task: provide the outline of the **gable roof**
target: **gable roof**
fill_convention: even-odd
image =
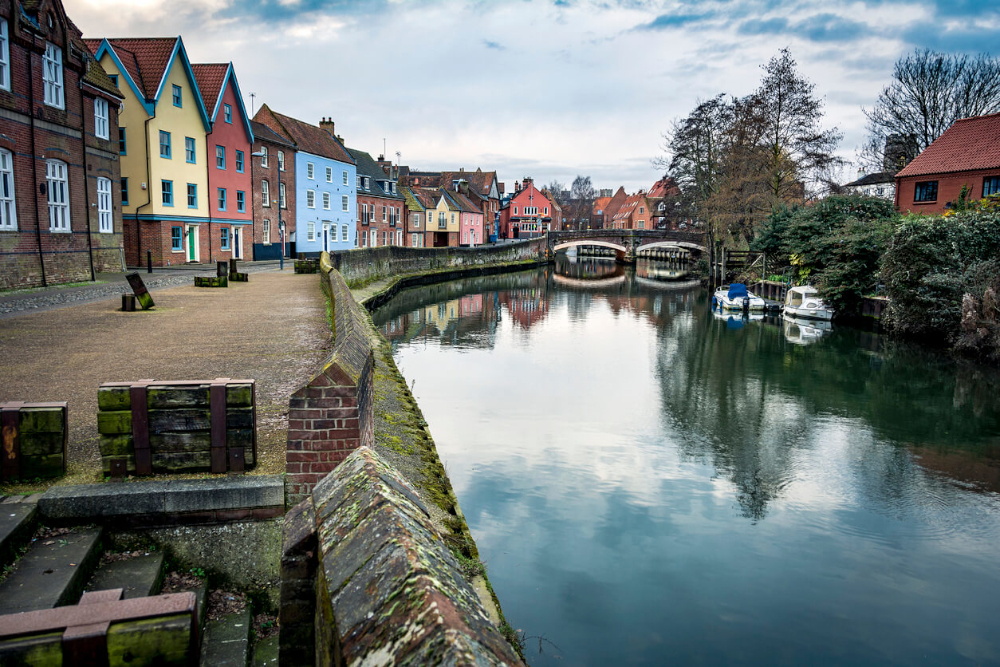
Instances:
[[[893,183],[895,179],[895,174],[892,172],[875,172],[877,173],[868,174],[852,182],[845,184],[844,187],[854,187],[878,184]]]
[[[896,174],[896,178],[987,169],[1000,168],[1000,113],[962,119],[957,121],[902,170]]]
[[[211,123],[215,123],[226,88],[231,82],[235,89],[234,94],[249,141],[253,144],[253,133],[249,118],[243,105],[241,92],[239,88],[232,62],[226,64],[222,63],[208,64],[192,64],[192,70],[200,92],[205,109],[208,110]]]
[[[356,149],[347,148],[348,152],[355,159],[357,175],[369,177],[372,181],[371,186],[365,193],[374,196],[400,200],[405,198],[401,195],[388,192],[380,186],[379,182],[390,180],[384,171],[372,157],[367,152]],[[358,188],[359,194],[363,191]]]
[[[439,185],[443,187],[447,187],[451,185],[456,181],[464,180],[468,182],[471,193],[482,199],[489,199],[491,184],[497,180],[496,171],[483,172],[480,168],[473,172],[462,169],[458,171],[445,171],[440,173]]]
[[[273,117],[287,136],[295,145],[298,150],[322,157],[348,164],[355,164],[355,160],[341,143],[334,136],[324,129],[274,111],[265,104],[261,108],[255,118],[262,115],[265,111]]]
[[[431,209],[436,208],[438,200],[438,194],[439,192],[437,188],[407,187],[405,190],[417,205],[423,209]],[[409,199],[406,200],[409,204]]]
[[[87,70],[83,78],[83,82],[120,100],[124,98],[121,92],[100,64],[88,50],[86,57]]]
[[[681,194],[680,190],[673,178],[667,176],[657,181],[649,191],[646,196],[651,199],[657,199],[669,196],[677,196]]]
[[[648,214],[648,202],[646,202],[646,194],[641,191],[628,197],[622,204],[615,213],[613,217],[614,220],[626,220],[637,212],[638,204],[643,203],[646,210],[642,214]]]
[[[295,149],[294,145],[286,138],[273,131],[270,127],[251,119],[250,124],[255,141],[265,141],[289,147],[293,150]]]
[[[482,214],[481,209],[474,204],[470,199],[459,192],[451,190],[445,190],[446,194],[455,202],[462,211],[466,212]]]
[[[595,215],[597,211],[601,211],[603,216],[603,211],[610,201],[613,198],[609,197],[599,197],[594,200],[592,210]]]
[[[628,196],[622,186],[620,186],[606,206],[604,213],[605,219],[613,218],[623,203],[627,200]]]

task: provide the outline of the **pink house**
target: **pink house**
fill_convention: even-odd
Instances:
[[[252,260],[253,225],[251,158],[253,135],[244,106],[233,66],[229,64],[194,64],[192,68],[211,124],[211,129],[206,138],[207,152],[209,220],[212,248],[211,256],[223,260],[231,258]]]
[[[482,211],[465,193],[447,190],[447,194],[453,199],[460,209],[459,245],[464,246],[475,246],[484,243],[484,217]]]
[[[515,194],[500,212],[501,236],[505,238],[533,238],[543,235],[553,227],[553,207],[546,195],[536,188],[531,178],[525,178],[521,184],[515,184]]]

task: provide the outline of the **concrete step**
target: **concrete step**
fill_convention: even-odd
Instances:
[[[246,667],[248,663],[249,651],[249,632],[251,625],[251,619],[249,609],[242,612],[229,614],[217,620],[210,620],[207,625],[202,643],[201,660],[201,667]]]
[[[86,591],[96,591],[123,588],[123,599],[152,596],[158,592],[162,580],[164,556],[163,552],[156,552],[128,559],[102,563],[94,573],[86,587]]]
[[[279,652],[278,636],[274,636],[267,639],[261,640],[254,646],[253,653],[252,667],[274,667],[278,666]]]
[[[78,600],[84,585],[99,557],[101,528],[77,529],[65,534],[36,540],[16,564],[15,568],[0,585],[0,614],[6,614],[43,609],[74,603]]]
[[[28,544],[36,526],[37,508],[37,503],[19,502],[15,504],[0,503],[0,567],[8,565],[15,560],[21,548]]]

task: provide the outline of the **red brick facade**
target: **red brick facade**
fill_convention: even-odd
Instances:
[[[263,157],[250,157],[252,173],[253,237],[255,259],[276,259],[280,250],[279,217],[285,228],[285,256],[290,256],[291,248],[288,240],[295,229],[295,150],[294,146],[265,126],[256,122],[251,122],[255,142],[251,151],[255,154],[267,150],[267,166],[263,166]],[[263,183],[268,182],[269,206],[263,206]],[[280,208],[280,186],[283,182],[285,191],[285,206]],[[268,235],[265,239],[264,220],[268,221]],[[283,157],[283,171],[279,164],[279,152]]]
[[[58,0],[45,0],[32,6],[30,13],[17,2],[0,2],[0,17],[6,22],[9,45],[9,90],[0,89],[0,107],[5,111],[0,119],[0,148],[10,152],[16,227],[0,230],[0,288],[24,287],[92,279],[95,272],[122,270],[122,228],[117,112],[120,99],[112,82],[92,57]],[[56,160],[65,167],[69,222],[67,231],[55,231],[50,226],[46,169],[48,160]],[[63,108],[44,103],[43,60],[47,42],[61,50]],[[110,181],[111,231],[99,231],[98,181],[101,177]],[[108,139],[98,139],[95,133],[95,98],[107,101]]]
[[[944,212],[949,206],[957,201],[964,185],[968,187],[968,196],[972,199],[983,198],[984,179],[992,177],[1000,177],[1000,168],[996,168],[954,173],[928,174],[896,178],[896,208],[901,212],[935,214]],[[915,201],[916,184],[932,182],[937,184],[937,197],[932,201]]]
[[[399,199],[390,199],[369,195],[363,195],[359,192],[357,196],[358,219],[357,224],[358,247],[376,247],[386,245],[408,245],[405,239],[403,217],[406,213],[405,203]],[[372,232],[375,232],[376,243],[372,244]]]

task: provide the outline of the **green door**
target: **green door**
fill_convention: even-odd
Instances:
[[[196,258],[195,253],[194,230],[194,226],[188,228],[188,245],[189,261],[194,262]]]

